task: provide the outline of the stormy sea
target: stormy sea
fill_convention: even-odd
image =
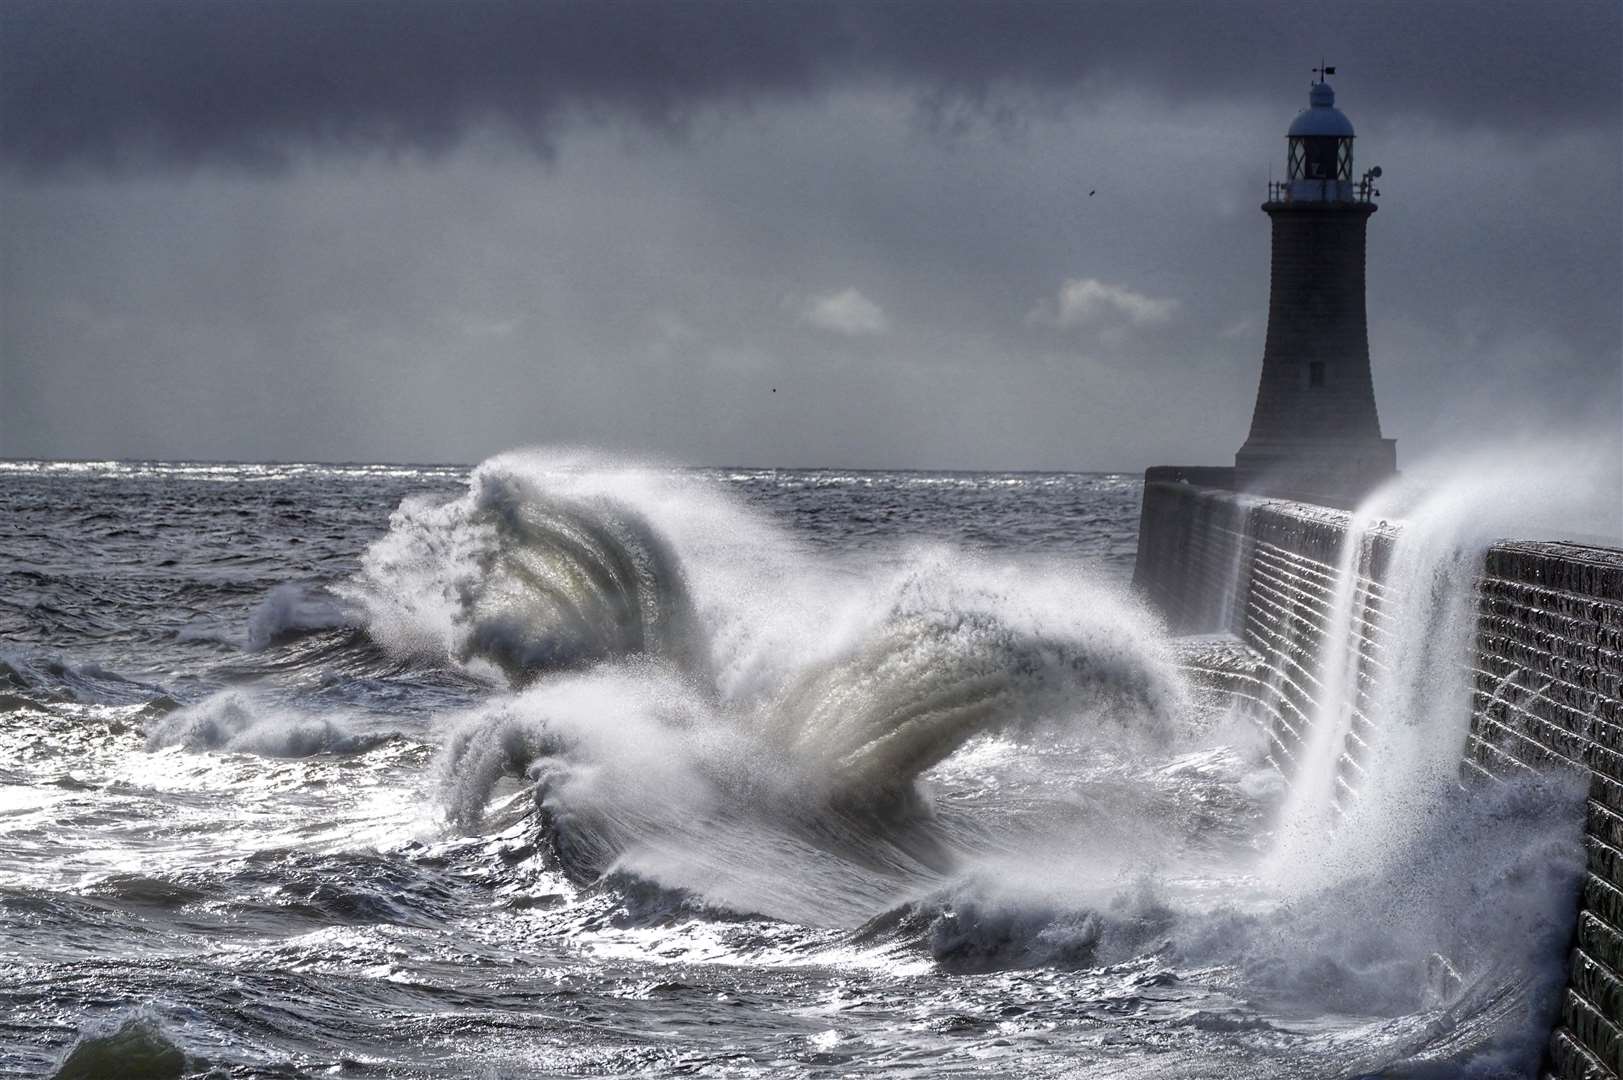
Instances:
[[[1171,638],[1129,590],[1142,484],[1135,475],[661,468],[579,451],[523,451],[467,467],[0,462],[0,1075],[71,1077],[835,1077],[1481,1077],[1534,1075],[1550,1027],[1581,861],[1582,795],[1546,780],[1470,794],[1419,769],[1397,770],[1361,813],[1335,823],[1268,765],[1263,733],[1201,674],[1242,658],[1231,640]],[[1447,663],[1402,666],[1401,707],[1450,716],[1463,685]]]

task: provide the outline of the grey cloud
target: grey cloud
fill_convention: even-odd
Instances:
[[[749,124],[724,124],[687,146],[605,130],[579,131],[550,169],[504,148],[399,165],[380,158],[269,177],[227,172],[0,186],[0,455],[469,460],[522,443],[586,443],[701,463],[1134,468],[1157,462],[1222,462],[1243,440],[1256,385],[1268,299],[1268,223],[1256,203],[1295,102],[1189,112],[1136,104],[1038,119],[1012,140],[985,129],[945,142],[911,127],[905,94],[864,92],[760,109]],[[1405,463],[1472,430],[1566,430],[1584,420],[1620,435],[1618,212],[1594,194],[1617,186],[1617,135],[1584,134],[1521,146],[1497,136],[1395,124],[1371,140],[1391,183],[1370,229],[1370,330],[1382,418]],[[1113,335],[1111,321],[1063,329],[1026,320],[1035,301],[1088,278],[1178,305],[1175,319]],[[849,336],[800,320],[805,302],[850,288],[883,307],[888,334]]]
[[[849,6],[390,4],[366,2],[67,6],[4,0],[0,24],[0,307],[0,455],[470,460],[514,444],[580,442],[690,462],[982,467],[1120,467],[1230,459],[1249,422],[1268,307],[1268,222],[1257,206],[1320,47],[1343,69],[1337,90],[1360,131],[1359,165],[1383,164],[1385,196],[1370,227],[1369,300],[1377,398],[1404,465],[1477,432],[1595,428],[1623,455],[1618,186],[1623,170],[1615,3],[1509,7],[1418,4],[1302,15],[1281,5]],[[848,289],[880,307],[885,334],[837,333],[804,317],[810,304]],[[1178,304],[1169,320],[1142,306],[1136,327],[1104,287]],[[1063,328],[1064,284],[1092,281],[1074,296]]]
[[[494,126],[547,154],[568,122],[620,118],[675,131],[697,110],[809,95],[853,82],[876,81],[908,87],[923,107],[948,115],[1017,113],[1023,94],[1145,92],[1176,101],[1277,101],[1281,79],[1300,78],[1323,49],[1357,76],[1360,107],[1376,113],[1417,113],[1450,125],[1536,132],[1619,123],[1616,67],[1623,40],[1623,14],[1611,0],[1551,3],[1382,0],[1335,13],[1272,0],[1246,6],[1119,0],[1004,4],[910,0],[758,3],[745,0],[663,0],[451,3],[440,0],[9,0],[0,10],[0,153],[18,171],[212,163],[274,168],[307,148],[351,148],[434,154],[457,145],[474,126]]]

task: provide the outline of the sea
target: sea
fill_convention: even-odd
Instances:
[[[676,468],[575,449],[533,449],[466,466],[0,461],[0,1075],[68,1077],[1505,1077],[1535,1076],[1551,1024],[1582,863],[1580,793],[1532,781],[1466,797],[1455,782],[1397,794],[1381,830],[1300,824],[1254,719],[1198,677],[1232,642],[1173,638],[1129,590],[1142,484],[1130,474]],[[1413,700],[1457,692],[1434,672]]]

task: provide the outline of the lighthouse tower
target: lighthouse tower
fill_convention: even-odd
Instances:
[[[1354,180],[1352,123],[1334,104],[1334,90],[1323,78],[1335,68],[1323,68],[1310,90],[1310,104],[1289,127],[1286,180],[1271,184],[1263,209],[1272,222],[1270,305],[1261,377],[1249,437],[1236,455],[1236,488],[1257,493],[1350,508],[1396,471],[1395,440],[1381,438],[1369,359],[1365,297],[1366,223],[1375,211],[1373,182],[1382,172],[1377,166]]]

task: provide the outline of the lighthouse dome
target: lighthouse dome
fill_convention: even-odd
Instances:
[[[1334,91],[1327,82],[1314,83],[1310,91],[1310,107],[1299,113],[1289,128],[1288,137],[1323,137],[1350,138],[1354,136],[1353,126],[1348,118],[1334,106]]]

